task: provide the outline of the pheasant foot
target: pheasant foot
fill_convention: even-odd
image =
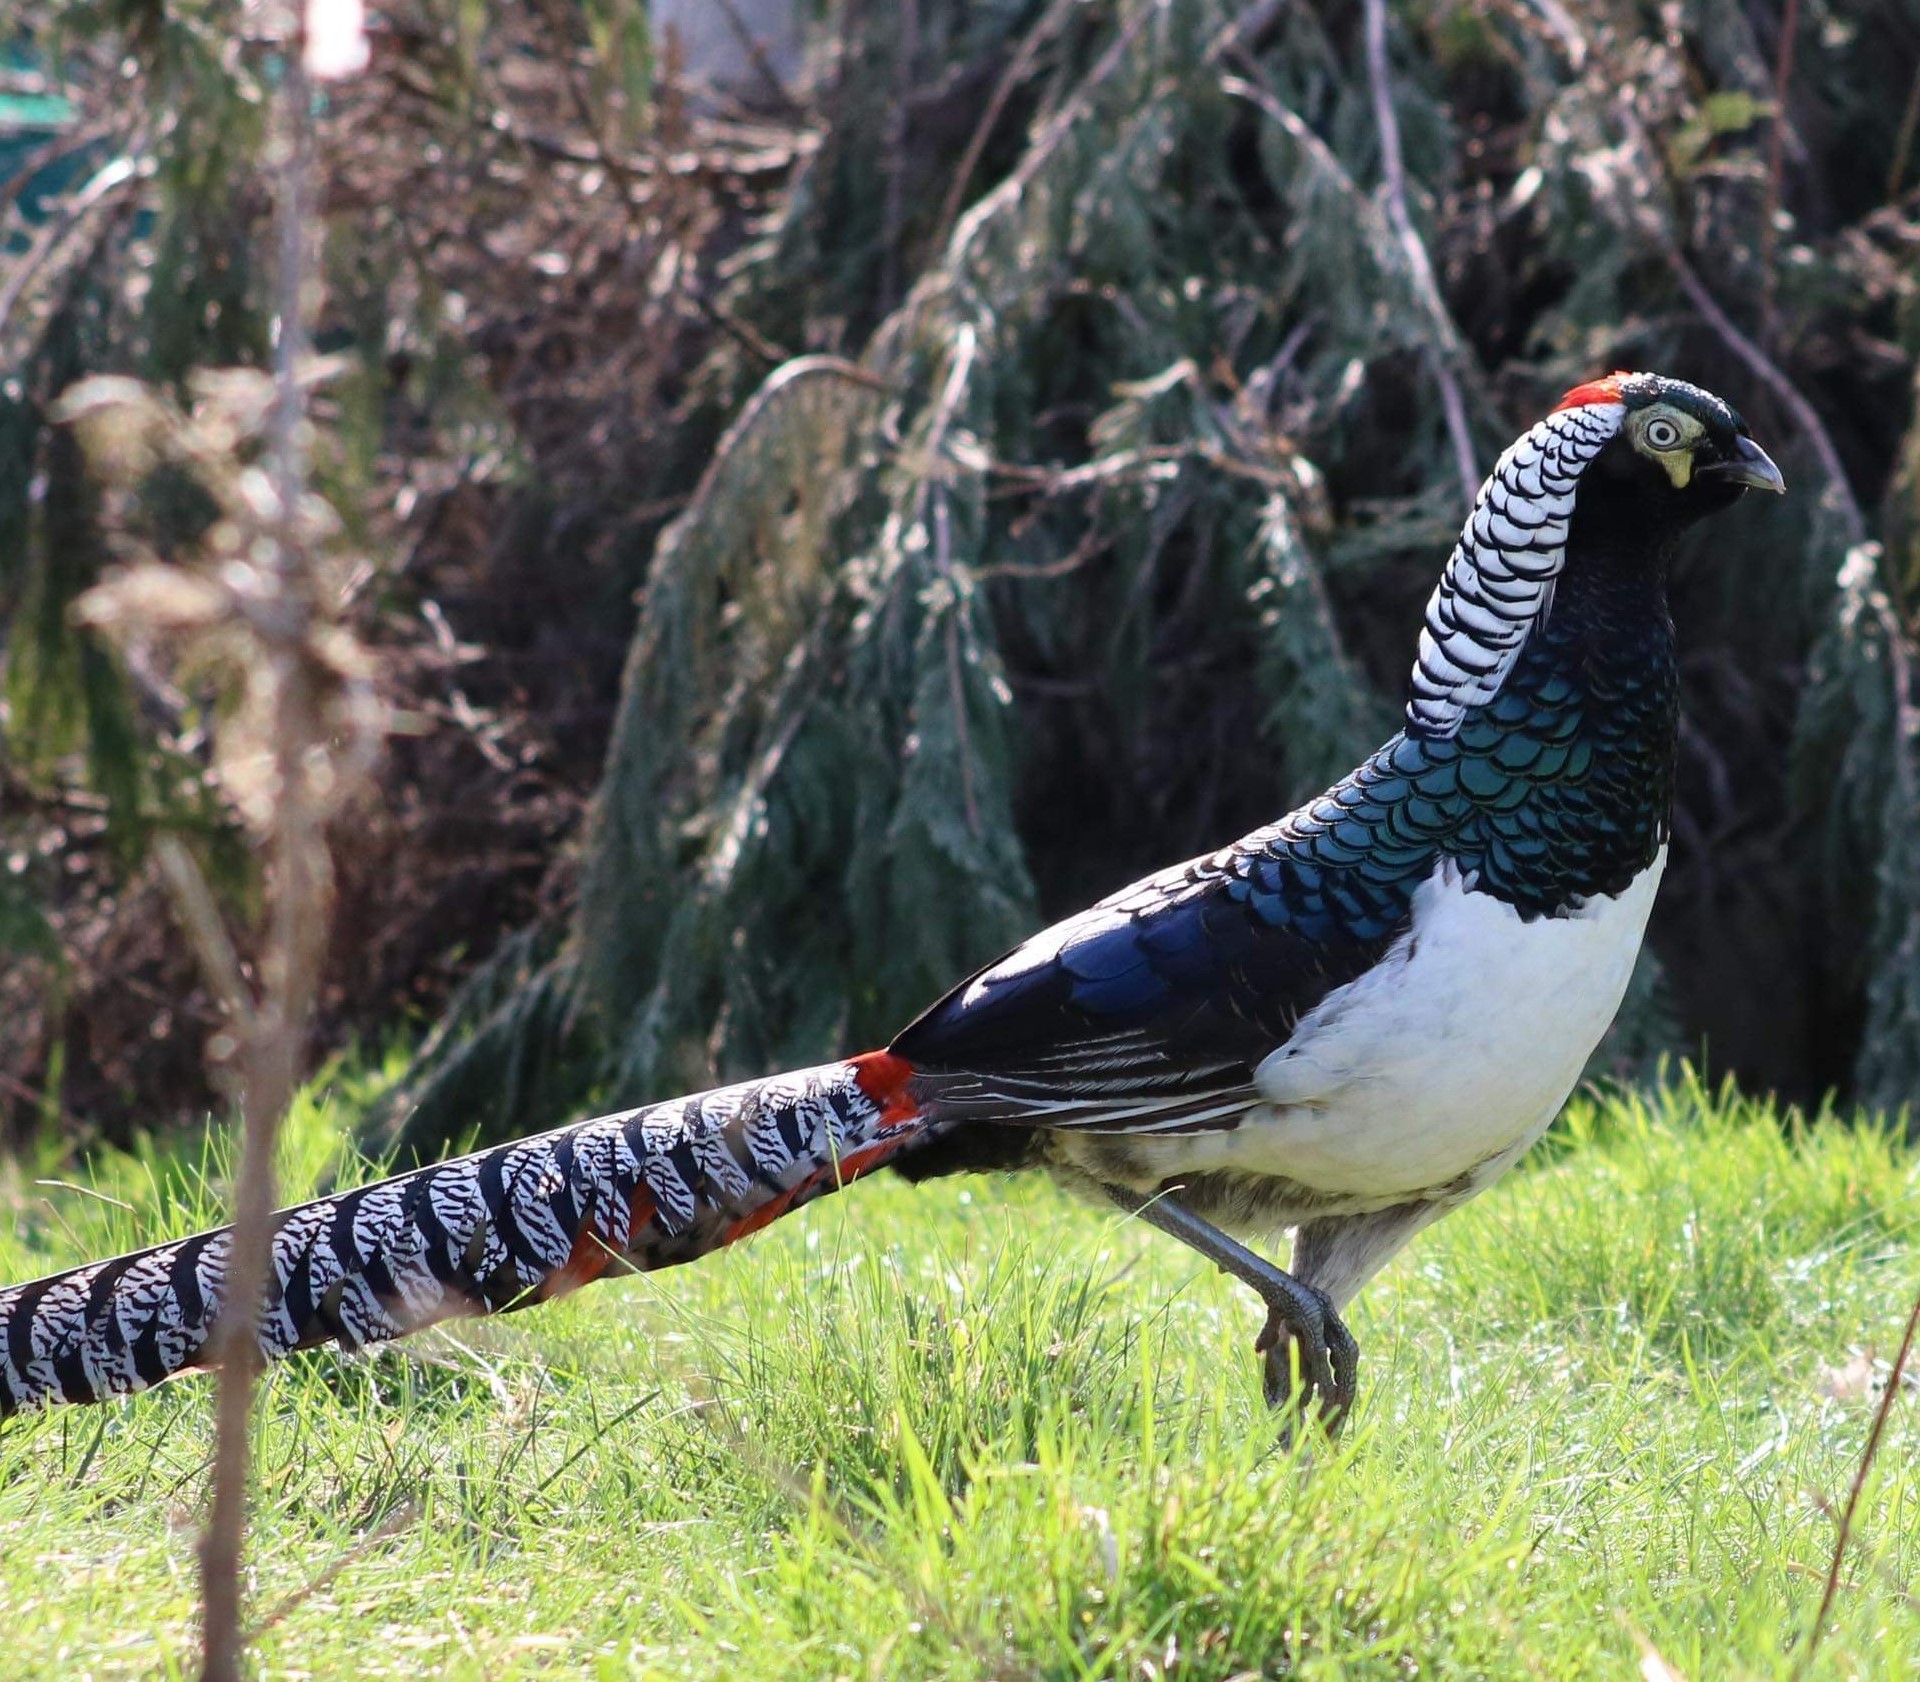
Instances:
[[[1336,1434],[1355,1401],[1359,1347],[1328,1296],[1261,1257],[1180,1204],[1170,1192],[1149,1197],[1118,1185],[1104,1187],[1113,1202],[1181,1241],[1254,1290],[1268,1307],[1268,1318],[1254,1348],[1266,1358],[1262,1389],[1269,1407],[1302,1419],[1311,1412],[1330,1435]]]

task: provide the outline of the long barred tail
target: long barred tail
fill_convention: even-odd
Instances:
[[[928,1132],[905,1060],[880,1052],[589,1121],[309,1203],[279,1215],[259,1342],[269,1359],[332,1340],[348,1348],[401,1336],[450,1316],[496,1312],[541,1302],[610,1271],[647,1270],[691,1260],[759,1229],[796,1207],[877,1167]],[[87,1402],[140,1390],[204,1362],[225,1293],[230,1233],[221,1229],[0,1291],[0,1416],[55,1402]]]

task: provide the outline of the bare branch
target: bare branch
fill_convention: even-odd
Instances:
[[[194,858],[177,836],[165,835],[155,838],[153,852],[179,918],[194,945],[199,962],[223,1009],[243,1039],[254,1030],[254,1001],[242,973],[240,962],[211,892]]]
[[[1898,130],[1887,177],[1886,196],[1889,201],[1897,198],[1903,186],[1917,128],[1920,124],[1920,64],[1917,64]]]
[[[1431,260],[1414,224],[1408,205],[1405,172],[1387,57],[1385,0],[1365,0],[1365,28],[1368,69],[1376,123],[1379,133],[1388,216],[1419,299],[1431,322],[1427,354],[1441,397],[1465,504],[1471,509],[1480,481],[1464,400],[1451,362],[1463,352],[1460,336],[1441,295]]]
[[[1829,433],[1810,403],[1783,371],[1754,341],[1734,324],[1675,245],[1662,240],[1661,251],[1679,284],[1701,316],[1724,342],[1785,407],[1817,456],[1830,493],[1839,511],[1848,544],[1857,546],[1867,538],[1867,523]]]
[[[1424,249],[1408,223],[1404,234],[1373,198],[1362,192],[1324,140],[1259,77],[1258,66],[1248,61],[1249,77],[1223,76],[1222,90],[1252,104],[1283,130],[1320,175],[1352,206],[1354,215],[1366,231],[1375,261],[1386,274],[1397,276],[1401,267],[1423,325],[1426,351],[1438,377],[1463,492],[1470,507],[1479,483],[1457,375],[1464,369],[1479,387],[1466,348],[1439,295]],[[1489,407],[1482,392],[1475,391],[1483,410]],[[1405,215],[1403,176],[1400,212]]]
[[[982,826],[973,769],[959,633],[960,583],[954,576],[947,464],[943,459],[948,429],[965,393],[979,346],[975,329],[970,323],[962,325],[956,334],[952,364],[929,426],[916,517],[927,520],[930,505],[935,569],[948,581],[952,598],[946,606],[945,653],[950,696],[958,743],[965,814],[971,834],[980,835]]]
[[[1217,64],[1230,53],[1256,49],[1261,38],[1290,4],[1290,0],[1255,0],[1237,13],[1210,41],[1203,60],[1208,66]]]
[[[327,690],[353,688],[353,677],[323,655],[317,642],[306,502],[305,290],[310,266],[311,95],[305,61],[305,21],[296,17],[284,53],[279,102],[276,215],[279,255],[274,383],[264,438],[275,498],[265,528],[267,563],[226,594],[230,620],[249,635],[249,687],[271,695],[265,721],[271,769],[264,803],[269,909],[257,956],[258,990],[249,998],[204,883],[181,852],[167,871],[211,978],[227,998],[242,1034],[242,1128],[224,1302],[210,1355],[220,1374],[211,1504],[200,1550],[203,1602],[203,1682],[239,1682],[243,1649],[241,1556],[244,1541],[254,1381],[260,1364],[259,1325],[269,1275],[276,1195],[273,1166],[276,1131],[298,1078],[324,938],[330,863],[309,758],[327,749]]]
[[[418,1501],[408,1495],[375,1526],[330,1560],[311,1578],[285,1595],[259,1622],[247,1631],[246,1640],[250,1644],[281,1623],[315,1595],[327,1590],[342,1572],[379,1544],[404,1532],[418,1519],[421,1509]]]
[[[1024,81],[1031,72],[1041,47],[1058,33],[1077,0],[1056,0],[1025,36],[990,97],[955,171],[943,204],[933,244],[935,248],[944,247],[959,216],[965,190],[1014,90]]]
[[[887,144],[889,155],[886,166],[879,296],[883,309],[892,309],[900,294],[901,243],[905,220],[905,190],[909,161],[913,76],[920,49],[919,0],[897,0],[898,35],[896,41],[895,90],[888,122]]]
[[[153,173],[154,161],[146,150],[148,139],[144,126],[130,138],[125,151],[101,167],[46,223],[27,252],[14,262],[5,284],[0,286],[0,336],[17,328],[16,314],[31,285],[61,252],[83,244],[86,230],[126,201],[133,190]]]
[[[1733,322],[1689,263],[1663,214],[1653,205],[1622,193],[1607,199],[1615,215],[1658,250],[1694,308],[1739,360],[1777,397],[1815,453],[1842,522],[1845,540],[1851,548],[1866,541],[1868,529],[1864,514],[1852,490],[1837,449],[1814,408],[1775,361]],[[1654,169],[1659,155],[1627,96],[1617,102],[1618,115],[1631,141]]]
[[[803,114],[803,107],[787,88],[769,58],[762,40],[756,36],[740,13],[736,0],[715,0],[727,25],[762,84],[786,113],[797,116]]]
[[[1771,345],[1775,331],[1777,228],[1783,193],[1784,147],[1788,126],[1787,101],[1791,83],[1800,7],[1799,0],[1785,0],[1781,21],[1774,84],[1774,104],[1769,137],[1766,192],[1763,200],[1760,251],[1761,309],[1760,343]]]
[[[1831,437],[1811,404],[1767,352],[1734,323],[1688,261],[1666,216],[1652,198],[1622,191],[1604,194],[1601,201],[1615,221],[1659,252],[1695,309],[1740,361],[1777,397],[1817,456],[1850,548],[1857,548],[1867,540],[1867,524]],[[1614,107],[1618,120],[1641,160],[1641,179],[1665,177],[1662,156],[1634,108],[1632,86],[1623,86]],[[1574,69],[1598,59],[1597,51],[1573,17],[1555,0],[1532,0],[1535,7],[1557,35]],[[1775,133],[1785,132],[1785,112],[1775,110]],[[1791,74],[1789,61],[1781,66],[1781,76]]]
[[[1072,130],[1090,111],[1095,93],[1116,73],[1147,24],[1167,10],[1171,0],[1146,0],[1134,12],[1076,88],[1071,98],[1055,113],[1023,155],[1018,165],[995,189],[972,206],[955,230],[947,266],[956,266],[978,230],[1003,207],[1018,200]]]
[[[637,236],[644,236],[647,226],[645,183],[652,175],[673,172],[673,158],[631,157],[614,144],[602,112],[596,106],[570,53],[565,55],[565,82],[572,106],[592,144],[584,148],[563,148],[561,154],[577,161],[597,161],[619,188],[619,201],[626,220]],[[726,310],[696,284],[686,288],[685,299],[710,323],[740,344],[749,353],[775,368],[790,359],[791,353],[765,336],[757,327]],[[567,8],[553,0],[542,0],[543,9],[559,39],[565,39],[569,24]],[[531,136],[515,136],[524,144],[533,145]]]

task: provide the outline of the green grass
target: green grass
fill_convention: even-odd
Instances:
[[[1689,1679],[1790,1677],[1817,1604],[1835,1532],[1874,1403],[1830,1379],[1861,1348],[1890,1356],[1920,1275],[1920,1163],[1880,1132],[1826,1124],[1789,1136],[1767,1110],[1681,1082],[1649,1097],[1580,1103],[1533,1165],[1427,1234],[1362,1299],[1363,1403],[1339,1450],[1283,1455],[1258,1400],[1254,1302],[1158,1235],[1034,1185],[874,1183],[816,1206],[727,1255],[355,1361],[308,1355],[277,1371],[264,1401],[251,1564],[258,1615],[262,1674],[277,1677],[1363,1678],[1632,1677],[1642,1633]],[[129,1403],[14,1422],[0,1432],[0,1674],[18,1678],[192,1675],[197,1521],[210,1440],[210,1385],[192,1379]],[[1920,1406],[1898,1403],[1862,1507],[1859,1537],[1814,1678],[1907,1678],[1920,1670]],[[154,1157],[96,1163],[91,1184],[127,1207],[17,1179],[0,1189],[0,1278],[12,1279],[204,1223],[211,1209],[204,1161]],[[292,1187],[323,1174],[354,1100],[305,1103],[285,1149]]]

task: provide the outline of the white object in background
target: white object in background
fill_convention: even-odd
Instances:
[[[363,71],[370,60],[364,0],[306,0],[306,42],[303,62],[308,74],[318,80],[340,80]]]

